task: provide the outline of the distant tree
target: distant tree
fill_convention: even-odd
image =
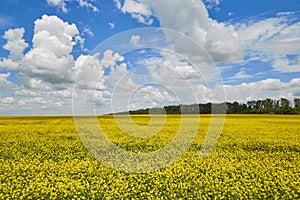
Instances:
[[[272,99],[268,98],[267,98],[264,103],[265,105],[265,109],[270,111],[273,110],[273,106],[274,102]]]
[[[247,107],[251,109],[253,109],[256,105],[256,101],[248,101],[247,103]]]
[[[250,110],[248,108],[246,104],[242,104],[242,114],[248,114]]]
[[[235,101],[236,102],[233,102],[232,106],[233,112],[238,112],[239,110],[239,103]]]
[[[287,109],[288,108],[290,104],[289,100],[285,98],[281,98],[280,101],[280,103],[281,107]]]
[[[212,107],[212,114],[226,114],[226,111],[228,108],[226,103],[215,103],[211,105]]]
[[[294,101],[294,110],[296,113],[300,113],[300,98],[295,98]]]
[[[289,100],[285,98],[281,98],[279,102],[279,107],[276,108],[275,111],[276,114],[294,114],[296,113],[295,109],[291,108],[290,106],[290,102]]]
[[[180,108],[180,106],[165,106],[164,108],[167,114],[180,114],[181,113]]]
[[[180,106],[180,110],[182,114],[199,114],[199,108],[198,104],[194,104],[190,105],[182,105]]]
[[[263,114],[264,112],[265,107],[263,103],[263,100],[258,100],[257,99],[255,108],[257,113],[259,114]]]
[[[210,114],[212,110],[211,111],[212,104],[210,103],[206,103],[208,104],[199,104],[199,109],[201,114]]]
[[[295,108],[300,108],[300,98],[295,98],[294,100],[294,104]]]
[[[158,114],[166,112],[168,114],[199,114],[197,113],[204,114],[213,114],[224,113],[225,109],[227,114],[256,114],[254,113],[261,114],[269,113],[282,114],[293,114],[300,113],[300,98],[294,98],[294,108],[290,107],[290,102],[287,98],[282,98],[279,100],[274,100],[270,98],[264,99],[266,100],[249,101],[245,104],[246,103],[241,103],[235,102],[231,103],[229,102],[216,104],[216,103],[197,104],[187,105],[180,105],[166,106],[162,108],[143,109],[132,111],[130,111],[130,114],[148,114],[149,112]]]

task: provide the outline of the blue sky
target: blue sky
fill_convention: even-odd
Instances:
[[[266,0],[262,1],[230,0],[164,0],[47,0],[36,1],[28,0],[9,0],[1,2],[0,19],[0,115],[40,115],[73,114],[74,103],[81,108],[80,113],[89,112],[87,106],[96,107],[96,112],[101,113],[146,107],[153,107],[181,103],[233,101],[245,102],[259,99],[284,97],[292,100],[300,97],[300,4],[298,0]],[[157,26],[157,31],[148,28]],[[126,45],[123,49],[116,45]],[[118,106],[112,108],[113,102]]]

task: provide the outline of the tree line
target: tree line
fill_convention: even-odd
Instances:
[[[216,104],[216,103],[197,104],[185,105],[178,105],[166,106],[162,108],[150,108],[137,110],[133,111],[129,111],[130,114],[146,114],[150,113],[157,114],[182,114],[180,113],[189,114],[212,114],[210,113],[218,114],[222,113],[233,114],[300,114],[300,98],[295,98],[294,101],[289,101],[287,98],[275,99],[268,98],[264,100],[258,100],[248,101],[247,103],[229,102]]]

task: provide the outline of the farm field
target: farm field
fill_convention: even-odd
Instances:
[[[174,162],[166,167],[154,172],[140,174],[123,172],[108,167],[92,157],[81,142],[72,117],[0,117],[0,199],[143,199],[300,199],[300,115],[227,115],[223,130],[217,143],[212,151],[204,158],[199,158],[199,151],[210,122],[210,115],[201,115],[199,128],[190,148],[179,158]],[[168,144],[176,134],[180,120],[180,115],[167,115],[166,125],[157,135],[144,139],[126,135],[116,125],[112,116],[103,116],[98,119],[108,139],[124,150],[143,153],[157,150]],[[139,125],[144,126],[150,123],[149,117],[145,115],[133,116],[134,121]],[[198,118],[198,115],[191,115],[190,118]]]

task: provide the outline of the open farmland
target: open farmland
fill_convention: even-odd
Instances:
[[[214,149],[203,160],[199,156],[199,151],[204,137],[209,127],[210,115],[201,115],[200,125],[196,136],[189,149],[177,160],[163,169],[154,172],[141,174],[133,173],[126,173],[109,168],[92,157],[82,144],[75,127],[72,117],[0,117],[0,199],[125,199],[129,198],[140,199],[206,199],[210,198],[223,199],[239,199],[243,198],[262,199],[300,199],[300,115],[227,115],[222,133]],[[116,125],[112,116],[98,117],[106,135],[112,142],[125,150],[135,152],[148,152],[156,150],[168,144],[176,134],[180,120],[180,115],[168,115],[165,126],[157,135],[144,139],[125,135]],[[148,125],[150,121],[147,115],[133,116],[135,122],[142,126]],[[191,114],[191,118],[200,117]]]

